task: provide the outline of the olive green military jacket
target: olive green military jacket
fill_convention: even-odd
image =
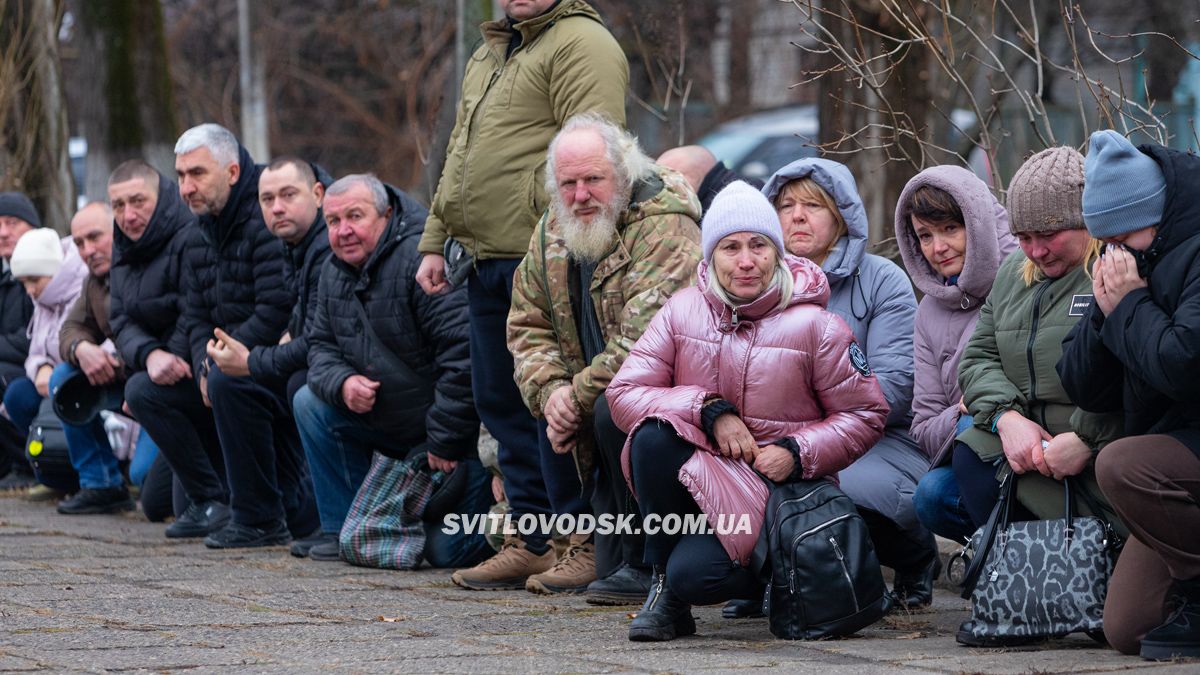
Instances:
[[[474,52],[465,71],[455,125],[450,138],[444,167],[418,248],[420,252],[441,254],[447,237],[455,237],[476,259],[521,258],[526,251],[531,231],[549,202],[542,183],[547,146],[565,121],[577,113],[595,111],[623,126],[629,75],[625,55],[592,7],[582,0],[564,0],[547,14],[510,26],[506,19],[481,24],[484,43]],[[521,45],[506,59],[506,54],[513,29],[521,34]]]

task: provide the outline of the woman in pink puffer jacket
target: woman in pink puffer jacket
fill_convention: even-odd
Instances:
[[[646,557],[655,574],[649,598],[630,627],[630,640],[660,641],[695,632],[689,604],[710,604],[736,598],[761,597],[761,585],[746,565],[763,523],[768,488],[759,475],[776,482],[825,477],[832,478],[880,439],[889,407],[848,325],[824,307],[829,295],[828,280],[816,264],[785,254],[778,218],[765,196],[739,181],[722,190],[703,220],[703,253],[696,287],[677,292],[655,317],[608,388],[607,396],[615,424],[631,433],[621,460],[638,500],[647,532]],[[684,516],[703,512],[714,529],[724,523],[730,531],[707,534],[651,533],[651,529],[669,515]]]

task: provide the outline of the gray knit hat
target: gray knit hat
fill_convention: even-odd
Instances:
[[[1156,225],[1161,221],[1166,199],[1166,182],[1161,169],[1156,161],[1138,149],[1117,131],[1103,130],[1091,134],[1085,166],[1088,186],[1084,193],[1083,201],[1086,224],[1093,237],[1100,239],[1113,237]]]
[[[709,260],[719,241],[728,235],[740,232],[753,232],[763,235],[775,245],[780,256],[786,252],[779,219],[775,209],[761,192],[740,179],[729,184],[718,193],[703,216],[702,227],[702,243],[704,260]]]
[[[1085,227],[1082,211],[1082,202],[1084,187],[1084,156],[1073,148],[1061,146],[1044,150],[1032,156],[1017,170],[1010,183],[1007,196],[1007,209],[1010,216],[1010,231],[1015,234],[1023,232],[1051,232],[1069,229],[1081,229]]]
[[[37,228],[42,226],[40,218],[31,200],[21,192],[0,192],[0,216],[11,216],[16,217],[26,222],[31,226]]]

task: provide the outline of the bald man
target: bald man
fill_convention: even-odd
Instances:
[[[702,213],[706,213],[713,199],[719,191],[730,183],[740,179],[761,188],[761,181],[744,179],[724,165],[707,149],[699,145],[688,145],[670,149],[662,153],[655,162],[661,166],[671,168],[683,174],[701,202]]]

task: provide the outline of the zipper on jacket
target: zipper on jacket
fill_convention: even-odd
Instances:
[[[1034,360],[1034,349],[1040,316],[1040,306],[1043,296],[1054,280],[1047,280],[1038,289],[1035,295],[1032,313],[1032,320],[1030,334],[1027,346],[1027,360],[1030,378],[1029,401],[1037,401],[1036,387],[1037,377]]]
[[[482,95],[476,105],[469,120],[470,128],[466,140],[467,148],[464,154],[462,163],[463,173],[460,183],[460,206],[462,213],[462,222],[465,233],[472,231],[467,220],[467,199],[466,189],[468,168],[471,164],[470,159],[474,146],[474,136],[477,132],[477,125],[476,120],[487,102],[495,85],[502,76],[507,63],[507,61],[498,68],[494,70]],[[478,242],[476,237],[472,237],[476,245],[473,254],[473,261],[477,260]]]
[[[853,581],[849,572],[844,555],[835,537],[831,536],[827,538],[832,546],[835,555],[838,560],[842,570],[843,575],[847,582],[856,612],[860,611],[860,607]]]

